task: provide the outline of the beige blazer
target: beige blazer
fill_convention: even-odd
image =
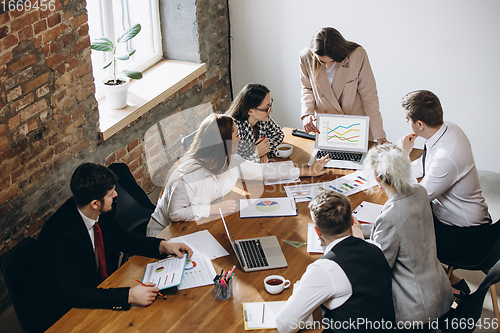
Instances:
[[[301,86],[301,118],[307,115],[313,115],[317,113],[325,113],[368,116],[370,120],[370,139],[380,139],[386,137],[383,127],[382,117],[380,111],[375,79],[366,52],[362,47],[359,47],[341,62],[337,64],[337,69],[331,87],[324,65],[320,70],[317,85],[314,80],[312,70],[312,61],[307,48],[300,52]]]

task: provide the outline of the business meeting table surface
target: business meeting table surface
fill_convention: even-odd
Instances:
[[[293,287],[288,288],[278,295],[271,295],[265,290],[263,280],[269,275],[278,274],[291,281],[292,285],[301,278],[307,266],[323,255],[307,253],[306,245],[296,248],[281,240],[307,242],[307,228],[311,220],[307,202],[299,202],[297,206],[298,216],[240,219],[238,211],[225,218],[235,239],[241,239],[273,235],[277,237],[288,264],[285,268],[273,269],[247,273],[243,272],[231,247],[220,218],[207,221],[173,223],[157,236],[167,239],[207,229],[221,245],[228,251],[230,255],[211,260],[216,272],[236,266],[233,282],[233,296],[227,301],[214,299],[214,285],[176,291],[176,289],[168,291],[165,299],[158,299],[148,307],[133,306],[127,311],[73,308],[47,331],[50,332],[244,332],[243,302],[284,301],[291,296]],[[136,279],[142,279],[146,264],[157,260],[152,258],[133,256],[99,286],[104,288],[117,287],[132,287],[137,285]],[[314,141],[297,137],[291,135],[292,128],[284,128],[285,136],[284,142],[293,145],[293,154],[287,160],[292,160],[296,166],[306,166],[314,146]],[[353,209],[363,201],[384,204],[388,197],[378,187],[371,191],[366,190],[349,196]],[[319,177],[303,177],[300,184],[329,181],[352,172],[352,170],[329,169],[329,173]],[[235,199],[244,198],[258,185],[251,182],[239,183],[227,198]],[[265,186],[261,197],[280,197],[287,196],[283,188],[287,184]],[[414,149],[410,156],[412,160],[421,155],[422,151]],[[318,308],[314,313],[314,320],[321,320],[321,314]],[[304,330],[310,332],[320,332],[320,329]],[[254,330],[264,332],[273,330]],[[277,158],[272,161],[284,160]]]

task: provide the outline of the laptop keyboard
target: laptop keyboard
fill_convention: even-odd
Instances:
[[[317,158],[321,158],[329,154],[331,159],[336,160],[343,160],[357,162],[361,162],[364,153],[346,152],[336,151],[318,150],[317,154]]]
[[[264,267],[269,266],[263,250],[259,240],[247,240],[245,241],[239,241],[238,243],[246,263],[249,268]]]

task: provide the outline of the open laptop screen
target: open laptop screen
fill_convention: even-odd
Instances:
[[[316,148],[322,150],[346,151],[363,153],[368,151],[369,117],[363,116],[336,115],[328,114],[317,114],[317,127],[321,134],[316,134]]]

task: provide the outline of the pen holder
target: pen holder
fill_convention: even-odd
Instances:
[[[220,280],[216,281],[214,284],[214,295],[215,299],[225,300],[229,300],[231,298],[233,291],[232,284],[232,280],[234,279],[229,279],[229,280],[226,284],[222,284]]]

